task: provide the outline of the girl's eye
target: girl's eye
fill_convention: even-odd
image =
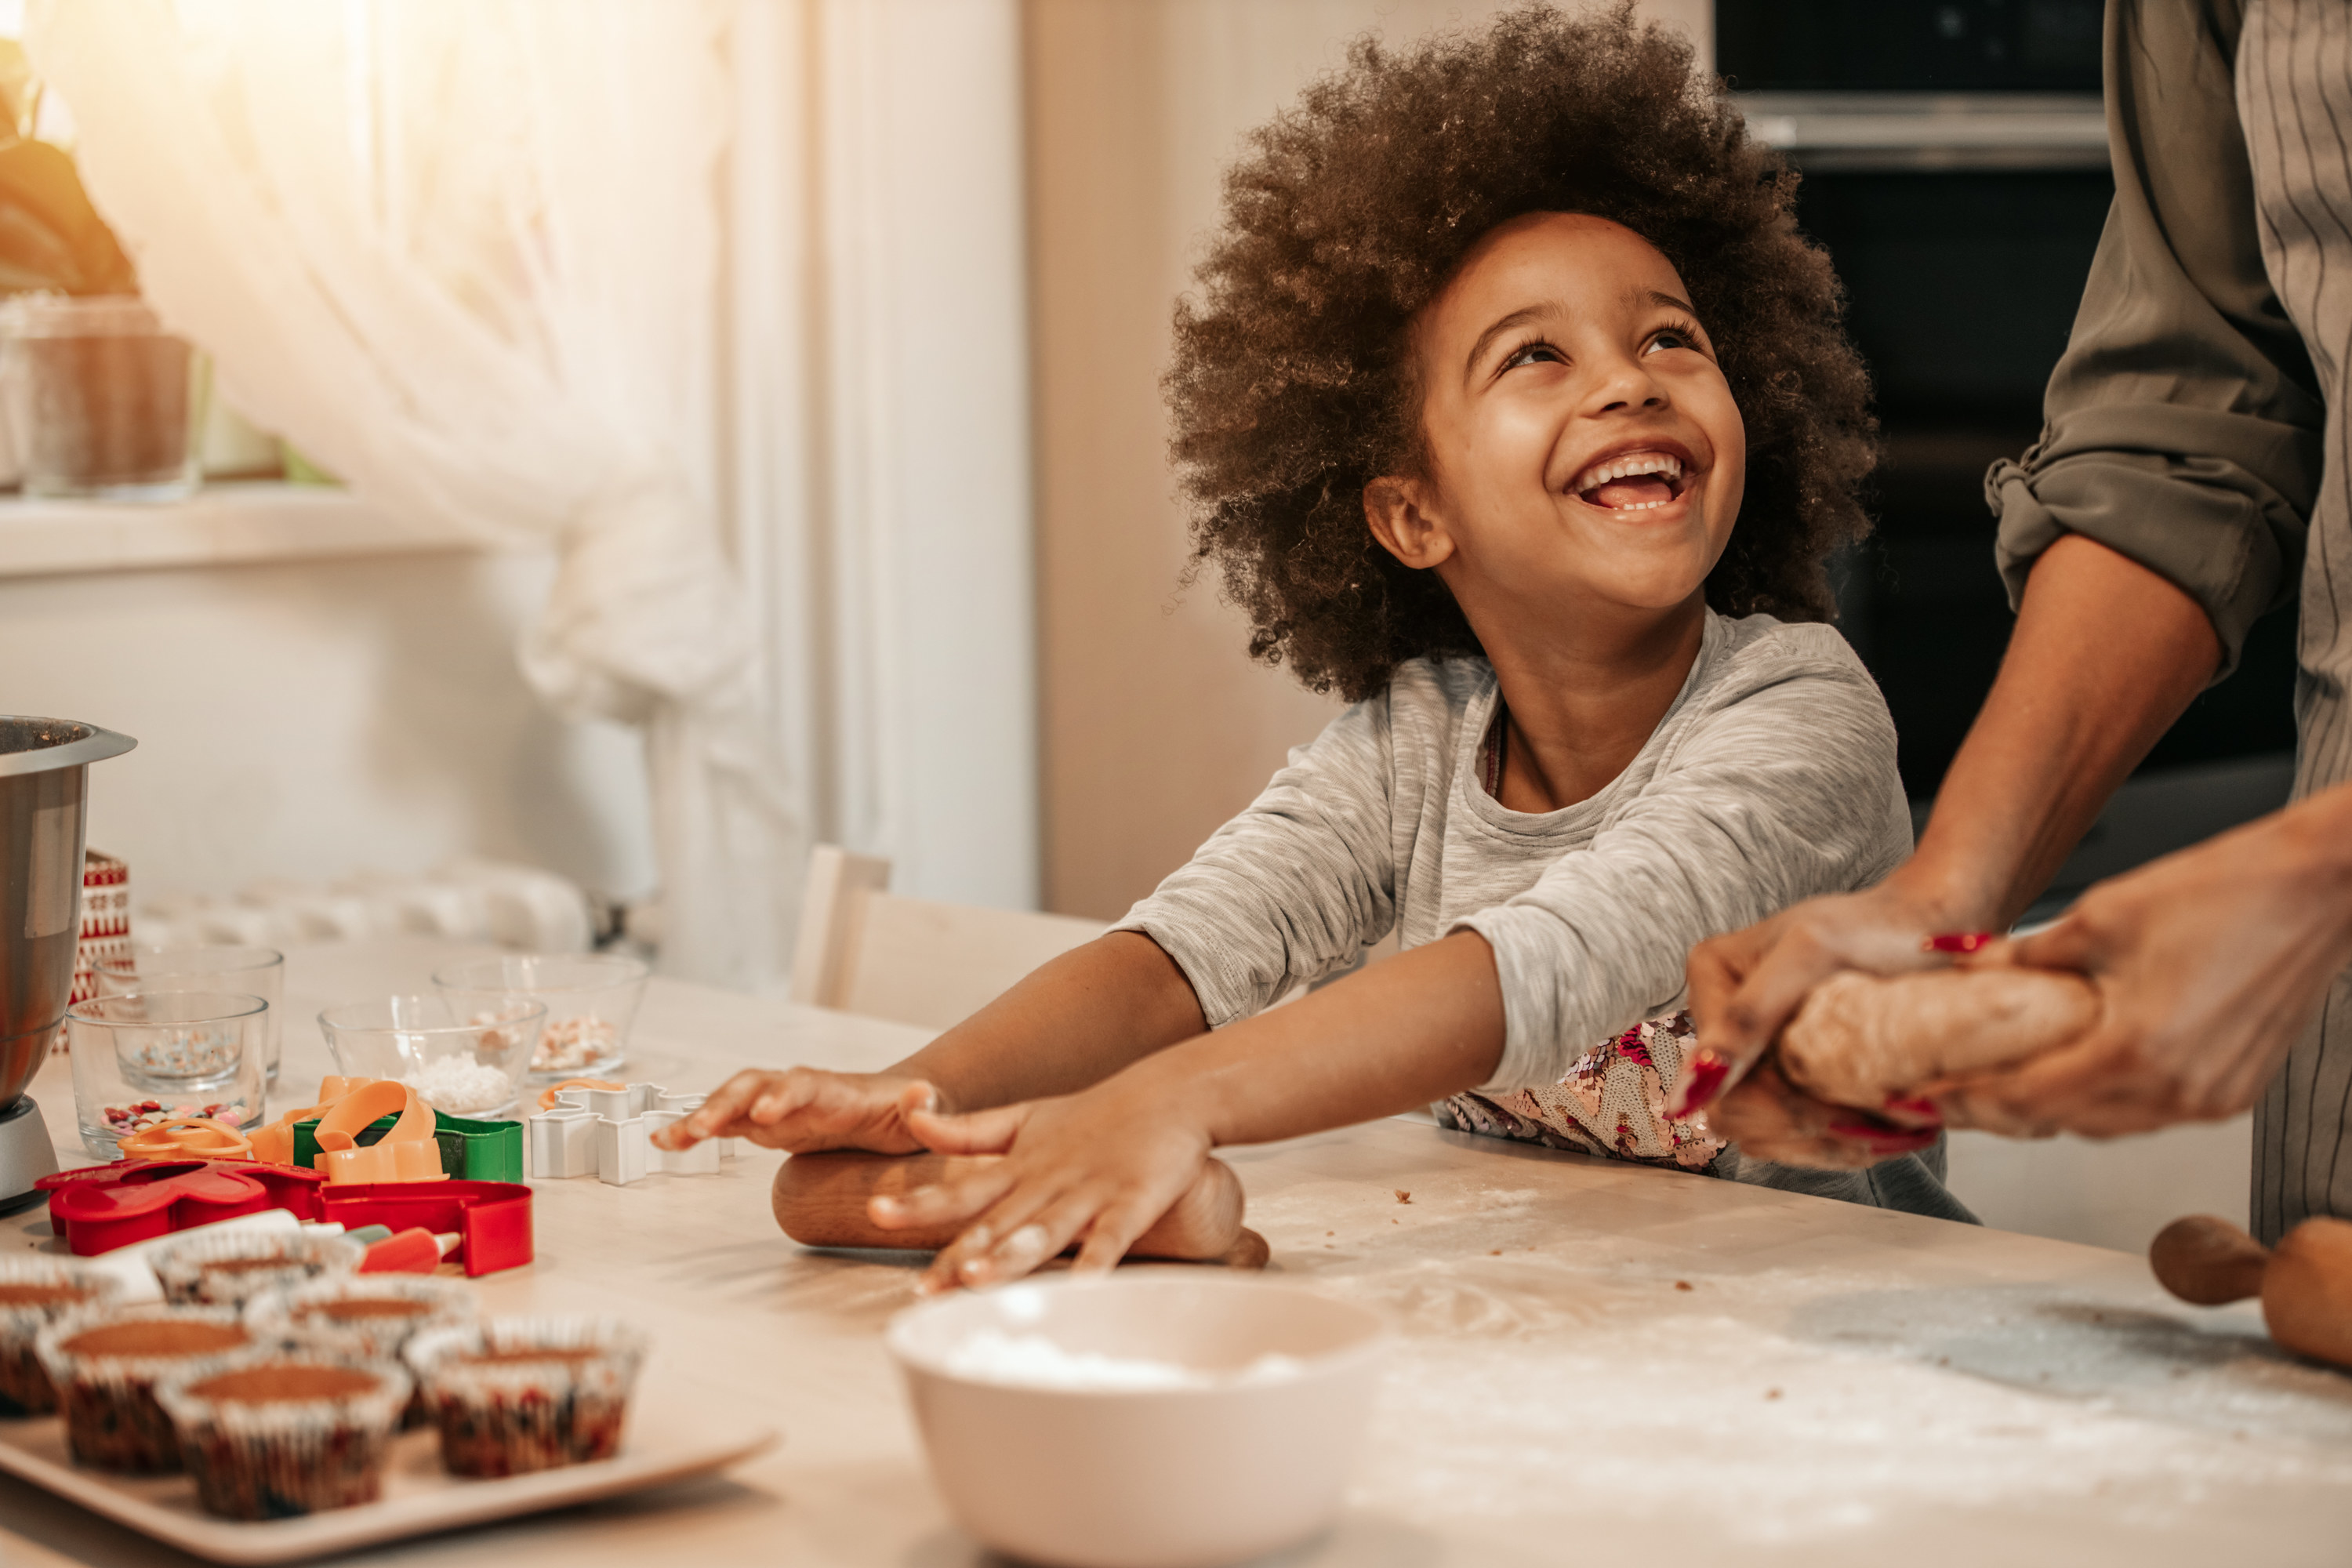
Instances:
[[[1696,332],[1690,329],[1676,327],[1668,327],[1653,335],[1650,345],[1654,349],[1680,349],[1699,350],[1699,342]]]
[[[1541,363],[1566,363],[1566,357],[1552,345],[1540,340],[1527,344],[1513,353],[1501,367],[1506,370],[1515,369],[1527,364]]]

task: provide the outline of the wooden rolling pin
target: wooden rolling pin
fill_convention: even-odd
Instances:
[[[2307,1218],[2270,1250],[2229,1220],[2197,1215],[2173,1222],[2157,1236],[2148,1252],[2155,1277],[2173,1295],[2197,1305],[2218,1305],[2258,1296],[2270,1336],[2284,1349],[2340,1365],[2352,1366],[2352,1223],[2328,1217]]]
[[[877,1195],[898,1196],[993,1164],[1000,1156],[885,1155],[862,1152],[838,1151],[792,1155],[780,1167],[771,1193],[773,1211],[781,1228],[794,1240],[810,1247],[938,1250],[961,1232],[963,1223],[887,1230],[872,1221],[867,1205]],[[1263,1268],[1271,1255],[1263,1237],[1242,1226],[1243,1195],[1237,1178],[1222,1161],[1211,1160],[1205,1176],[1129,1249],[1130,1258],[1213,1263],[1242,1268]]]
[[[1819,984],[1783,1031],[1777,1047],[1783,1073],[1795,1086],[1830,1103],[1876,1111],[1944,1077],[2021,1062],[2087,1032],[2098,1018],[2099,1004],[2095,989],[2080,975],[2056,971],[1990,966],[1934,970],[1887,977],[1844,972]]]

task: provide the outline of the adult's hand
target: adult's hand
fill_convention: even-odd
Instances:
[[[1928,1088],[1949,1123],[2024,1137],[2061,1131],[2105,1138],[2237,1114],[2258,1098],[2335,977],[2352,959],[2352,786],[2337,786],[2290,808],[2091,888],[2059,922],[2007,948],[2011,963],[2084,972],[2101,992],[2101,1021],[2079,1041],[2018,1067]]]
[[[1688,1115],[1737,1090],[1816,984],[1844,969],[1892,974],[1947,962],[1927,948],[1930,938],[1944,932],[1939,906],[1912,891],[1898,874],[1864,892],[1818,898],[1795,905],[1754,926],[1710,940],[1693,950],[1685,964],[1690,1007],[1699,1048],[1687,1057],[1674,1102],[1674,1115]]]

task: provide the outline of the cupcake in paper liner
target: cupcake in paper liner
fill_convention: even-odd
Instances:
[[[292,1289],[321,1277],[352,1274],[365,1253],[362,1247],[342,1237],[284,1231],[246,1232],[215,1236],[194,1233],[186,1240],[155,1254],[149,1260],[170,1302],[237,1307],[266,1291]]]
[[[0,1259],[0,1418],[46,1415],[57,1410],[56,1392],[33,1349],[36,1337],[47,1324],[68,1312],[111,1300],[122,1289],[117,1278],[72,1259],[50,1257],[18,1257]]]
[[[353,1275],[320,1279],[289,1290],[268,1292],[247,1302],[245,1321],[259,1339],[280,1339],[302,1348],[365,1359],[398,1361],[407,1342],[419,1333],[470,1322],[478,1315],[471,1289],[458,1281],[401,1274]],[[423,1425],[428,1415],[420,1387],[411,1401],[403,1426]]]
[[[58,1394],[74,1458],[99,1468],[140,1473],[177,1470],[181,1461],[179,1444],[169,1418],[154,1400],[153,1384],[170,1375],[207,1372],[250,1350],[256,1342],[234,1308],[141,1303],[81,1308],[48,1324],[36,1336],[35,1350]]]
[[[411,1391],[411,1378],[394,1363],[310,1350],[269,1348],[253,1351],[213,1367],[174,1374],[157,1383],[154,1396],[175,1427],[184,1467],[195,1482],[198,1502],[208,1513],[240,1521],[283,1519],[373,1501],[381,1495],[385,1461]]]
[[[502,1319],[418,1334],[404,1352],[440,1434],[444,1466],[453,1474],[470,1477],[501,1477],[606,1458],[617,1454],[632,1385],[643,1358],[646,1339],[632,1326],[609,1318],[579,1316]]]

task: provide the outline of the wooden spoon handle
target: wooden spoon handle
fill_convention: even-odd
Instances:
[[[2149,1247],[2149,1261],[2158,1281],[2177,1298],[2199,1305],[2218,1305],[2263,1295],[2271,1253],[2235,1224],[2213,1215],[2191,1215],[2173,1222],[2159,1232]]]
[[[883,1155],[853,1150],[791,1155],[779,1169],[771,1196],[780,1227],[795,1241],[813,1247],[935,1250],[946,1245],[964,1227],[961,1224],[886,1230],[869,1218],[868,1203],[876,1195],[900,1196],[917,1188],[958,1179],[995,1163],[1000,1156]],[[1212,1160],[1203,1178],[1129,1248],[1129,1256],[1185,1260],[1229,1260],[1241,1267],[1262,1267],[1263,1259],[1238,1261],[1254,1242],[1261,1254],[1265,1243],[1241,1227],[1243,1203],[1238,1180],[1223,1162]]]

